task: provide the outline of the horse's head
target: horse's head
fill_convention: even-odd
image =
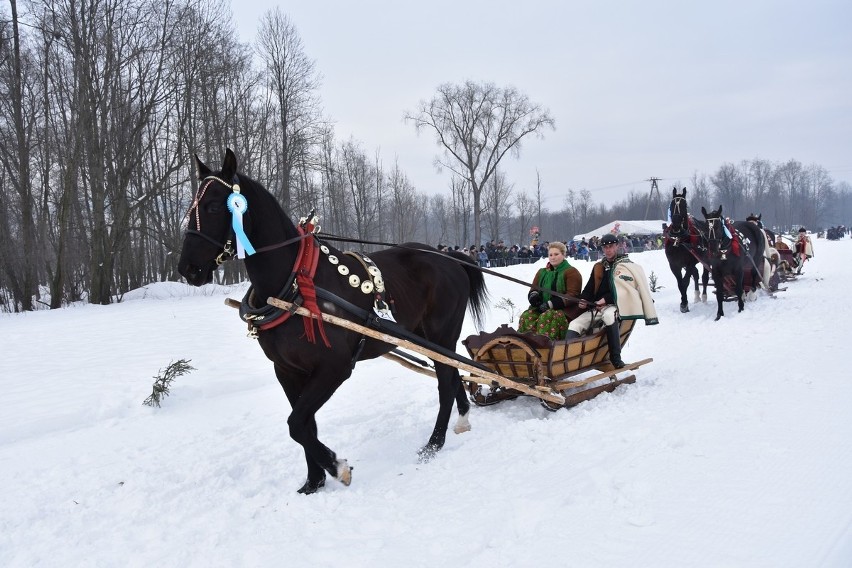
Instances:
[[[679,195],[676,185],[672,192],[673,196],[669,208],[670,230],[675,233],[680,233],[685,231],[688,227],[688,214],[686,198],[686,187],[682,188],[682,193]]]
[[[233,152],[228,148],[220,171],[214,173],[196,156],[196,171],[199,182],[199,188],[188,211],[186,220],[188,224],[177,271],[192,285],[199,286],[211,282],[216,269],[221,264],[234,257],[237,239],[234,227],[232,209],[244,206],[239,203],[239,180],[237,176],[237,161]],[[236,201],[231,197],[237,195]]]
[[[757,225],[758,227],[762,229],[763,228],[763,224],[761,219],[762,217],[762,213],[760,214],[756,214],[752,213],[748,216],[747,216],[746,220],[752,223]]]
[[[707,231],[706,240],[709,253],[713,256],[724,258],[732,241],[732,238],[725,225],[722,216],[722,205],[715,211],[708,212],[702,207],[702,213],[707,223]]]

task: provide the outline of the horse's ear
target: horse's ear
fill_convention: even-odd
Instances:
[[[195,158],[196,172],[198,179],[201,180],[208,176],[212,173],[210,169],[200,160],[197,154],[194,154]]]
[[[704,206],[701,207],[702,214],[703,214],[705,218],[709,215],[708,214]]]
[[[222,177],[227,180],[229,180],[236,173],[237,169],[237,159],[233,151],[229,148],[227,148],[221,171]]]
[[[758,215],[757,218],[758,221],[761,221],[762,215],[762,213]]]
[[[672,192],[673,198],[676,197],[677,197],[677,186],[673,187],[673,191]]]
[[[682,194],[684,198],[686,196],[687,188],[685,187],[682,188]]]

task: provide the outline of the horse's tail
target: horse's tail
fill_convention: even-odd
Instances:
[[[751,228],[757,250],[751,251],[752,257],[755,263],[759,263],[764,259],[768,245],[768,238],[762,229],[752,224]]]
[[[464,261],[461,265],[467,274],[469,283],[469,292],[468,307],[473,318],[475,326],[479,330],[483,329],[485,311],[488,298],[488,293],[485,285],[484,272],[480,271],[469,255],[466,255],[457,251],[452,251],[447,254],[457,259]]]

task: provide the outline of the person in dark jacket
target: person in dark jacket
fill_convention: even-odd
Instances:
[[[621,368],[625,365],[621,358],[620,329],[619,319],[644,319],[647,326],[659,323],[643,269],[637,264],[631,262],[627,255],[618,253],[619,241],[612,233],[602,236],[600,243],[605,257],[594,266],[589,280],[580,295],[579,307],[584,309],[590,306],[594,310],[583,313],[571,322],[566,335],[567,340],[578,338],[590,328],[595,321],[605,326],[610,356],[610,361],[615,368]]]

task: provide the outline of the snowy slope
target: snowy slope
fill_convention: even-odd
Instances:
[[[321,493],[306,497],[294,493],[306,476],[301,449],[289,438],[286,422],[289,407],[267,360],[223,298],[241,296],[243,289],[193,288],[174,283],[153,285],[112,306],[85,306],[0,317],[0,385],[5,399],[0,417],[0,566],[438,566],[506,567],[543,565],[598,566],[852,566],[852,383],[843,367],[851,329],[847,289],[851,268],[852,241],[818,241],[804,277],[773,299],[763,295],[738,314],[734,304],[726,304],[726,317],[714,323],[715,302],[693,305],[690,314],[680,314],[676,286],[661,250],[631,256],[665,287],[655,294],[661,325],[637,327],[622,355],[628,361],[652,356],[655,361],[637,371],[638,382],[569,410],[549,413],[530,398],[472,410],[473,431],[449,438],[444,450],[428,465],[417,464],[415,450],[427,441],[438,408],[434,381],[382,359],[362,364],[318,415],[321,439],[355,467],[350,488],[331,481]],[[158,371],[184,357],[197,369],[177,379],[160,409],[141,406]],[[526,288],[488,276],[492,304],[508,297],[524,308]],[[536,266],[504,268],[510,276],[529,281]],[[492,308],[486,328],[508,322],[508,312]],[[585,276],[592,264],[578,263]],[[463,335],[476,332],[468,321]]]

